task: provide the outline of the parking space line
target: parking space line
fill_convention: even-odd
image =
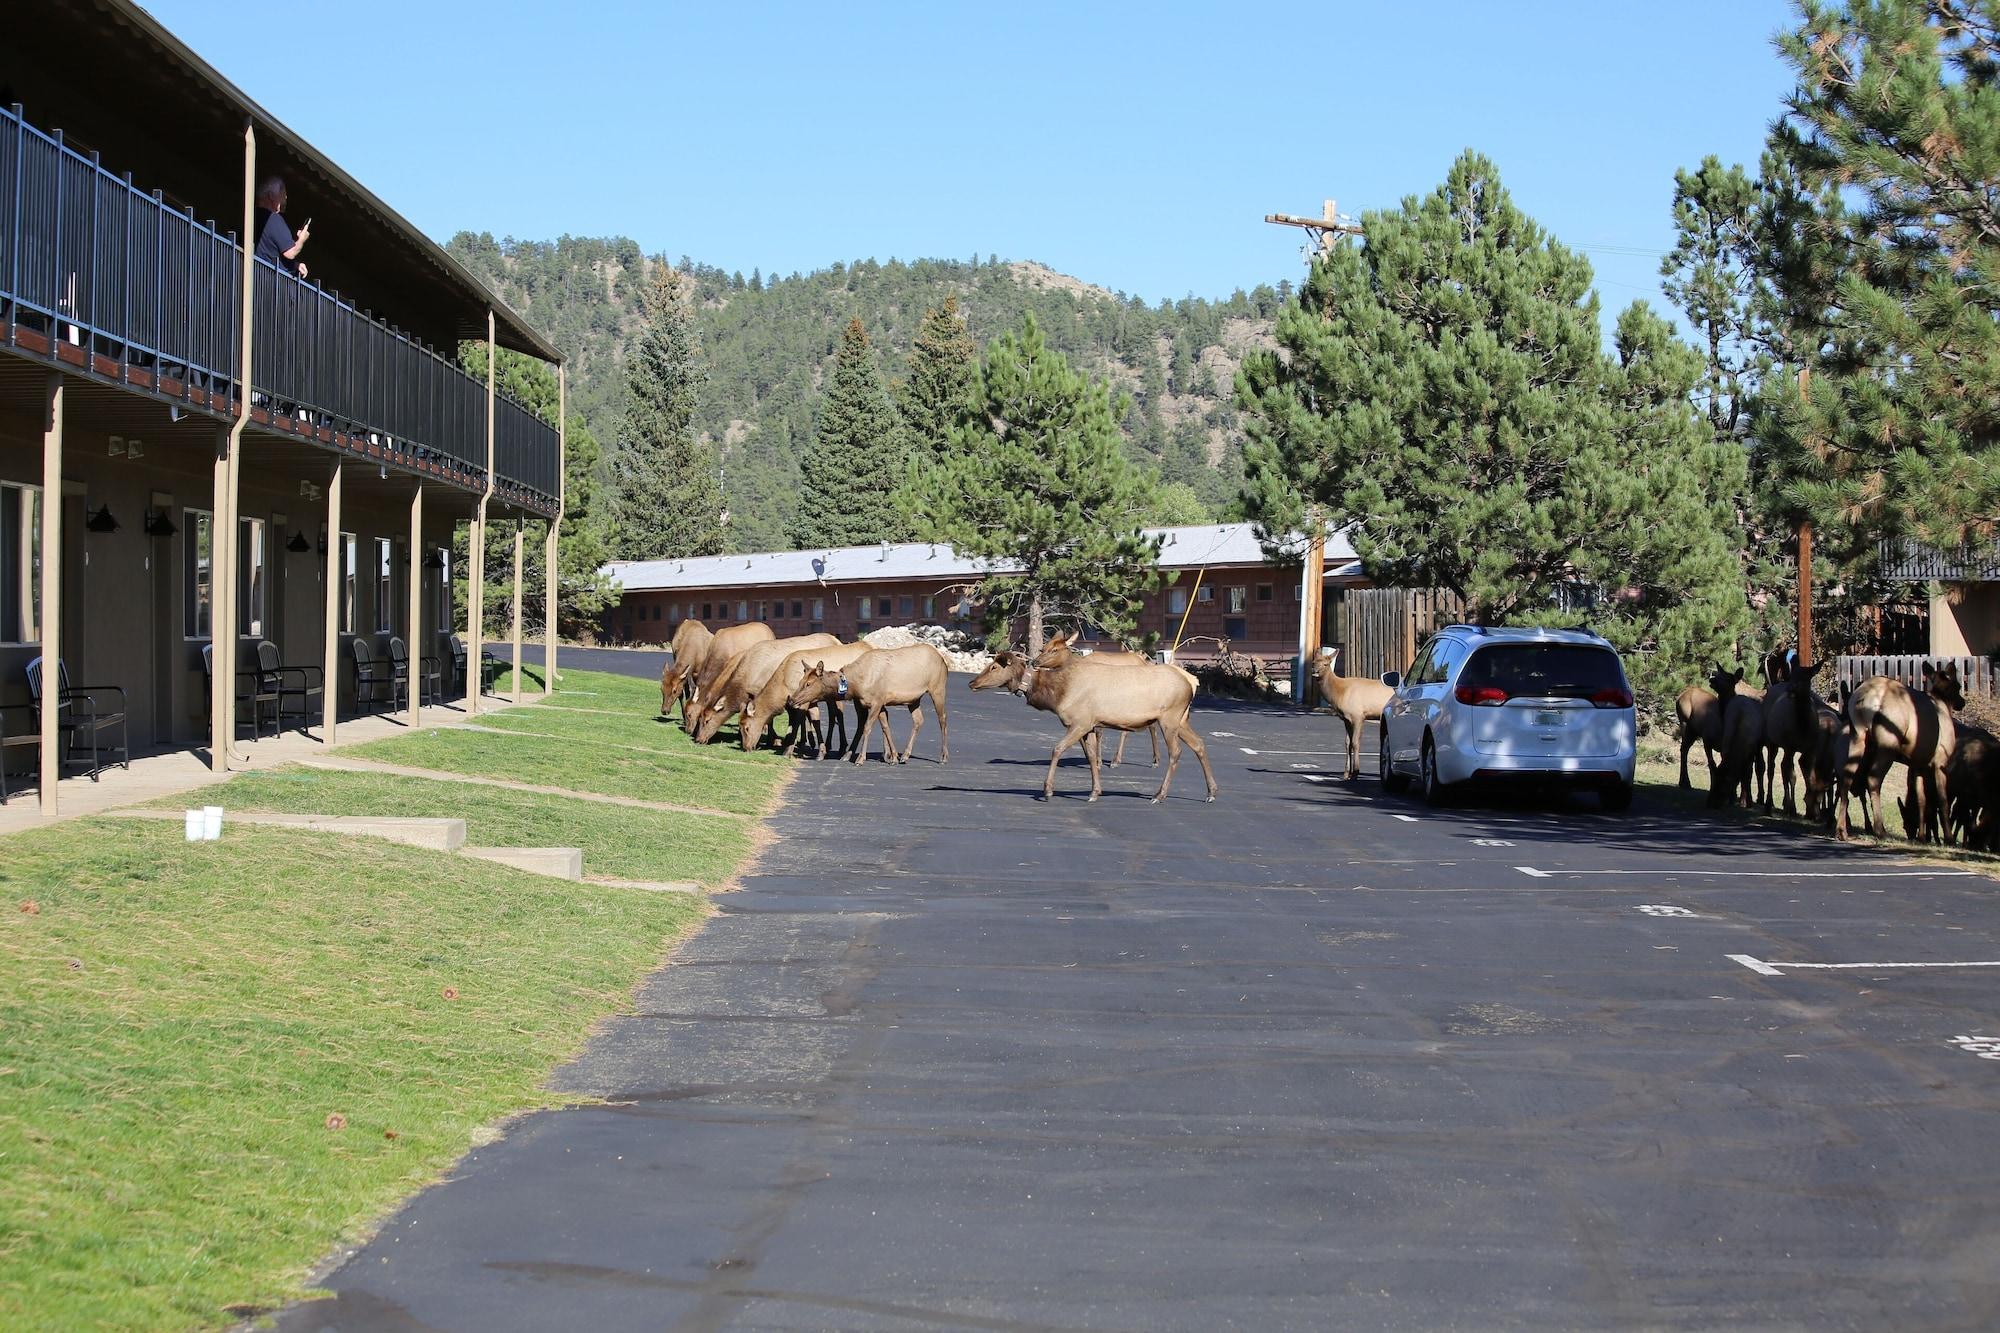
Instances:
[[[1664,867],[1653,869],[1566,869],[1543,870],[1530,866],[1515,866],[1516,870],[1529,877],[1544,878],[1553,876],[1618,875],[1749,877],[1799,879],[1821,878],[1854,879],[1894,878],[1899,879],[1970,878],[1980,877],[1974,872],[1912,869],[1899,871],[1823,871],[1806,869],[1777,871],[1678,868]]]
[[[1943,968],[1987,968],[2000,967],[2000,961],[1868,962],[1825,963],[1803,962],[1768,962],[1745,954],[1728,954],[1726,958],[1762,975],[1783,976],[1783,969],[1844,970]]]

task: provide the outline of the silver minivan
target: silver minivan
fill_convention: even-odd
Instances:
[[[1495,779],[1558,783],[1594,788],[1607,810],[1623,810],[1630,805],[1636,760],[1636,715],[1633,695],[1617,651],[1601,637],[1583,631],[1498,628],[1453,625],[1430,638],[1404,677],[1392,672],[1382,678],[1394,690],[1382,720],[1380,774],[1388,791],[1402,791],[1414,776],[1428,802],[1440,803],[1454,786]]]

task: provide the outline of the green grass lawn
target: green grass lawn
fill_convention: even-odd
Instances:
[[[636,678],[613,673],[585,671],[564,667],[560,669],[560,690],[548,701],[557,706],[587,709],[645,710],[645,716],[657,715],[659,699],[658,679]],[[542,690],[540,666],[524,665],[524,698],[531,697]],[[492,691],[504,697],[511,693],[512,671],[508,669],[501,671]]]
[[[586,876],[659,881],[696,881],[711,887],[727,881],[750,850],[755,823],[749,819],[639,809],[486,786],[376,773],[288,767],[240,775],[201,798],[231,809],[289,813],[464,818],[470,844],[485,846],[573,846],[583,849]],[[188,800],[178,795],[153,803],[160,808],[182,809]]]
[[[704,910],[698,899],[560,882],[376,840],[234,825],[219,843],[187,845],[176,824],[100,818],[10,836],[0,860],[0,1296],[0,1328],[213,1328],[297,1294],[310,1266],[445,1168],[496,1118],[546,1103],[540,1084]]]

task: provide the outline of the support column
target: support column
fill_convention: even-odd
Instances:
[[[324,561],[326,588],[323,669],[323,743],[330,750],[336,743],[340,649],[340,611],[345,595],[345,547],[341,537],[344,460],[336,456],[328,486],[326,523],[327,547]]]
[[[211,714],[220,720],[220,744],[212,748],[212,767],[221,772],[228,767],[234,748],[239,607],[237,593],[241,440],[252,410],[256,160],[255,127],[246,120],[244,127],[242,228],[240,232],[240,287],[238,367],[238,410],[228,430],[226,447],[217,467],[218,497],[211,529],[212,661],[219,705]]]
[[[479,712],[481,664],[483,653],[484,575],[488,505],[494,490],[496,391],[495,316],[489,308],[487,319],[487,387],[485,411],[486,439],[486,482],[471,531],[467,649],[467,714],[475,715]]]
[[[553,693],[556,687],[557,672],[558,600],[559,595],[558,538],[566,501],[566,365],[558,363],[558,510],[548,526],[545,545],[545,695]]]
[[[515,521],[513,556],[512,639],[512,703],[519,704],[522,700],[522,610],[524,535],[523,521],[517,517]]]
[[[41,651],[43,667],[39,715],[40,757],[39,797],[42,816],[50,818],[57,816],[60,773],[60,684],[63,567],[62,558],[64,383],[61,373],[51,370],[47,376],[47,394],[43,452],[43,489],[41,509]]]
[[[423,567],[422,536],[423,486],[420,481],[416,486],[411,503],[408,547],[408,637],[406,643],[409,726],[414,729],[421,725],[422,647],[422,589]]]
[[[229,462],[234,426],[218,429],[212,472],[212,492],[209,543],[209,610],[210,668],[211,770],[225,773],[232,739],[231,717],[234,703],[233,654],[225,651],[224,624],[225,590],[230,581],[226,571],[225,546],[222,537],[224,515],[229,505]]]
[[[1319,518],[1317,507],[1308,507],[1308,543],[1301,575],[1298,667],[1294,671],[1294,703],[1302,707],[1306,706],[1313,676],[1314,658],[1322,642],[1321,603],[1324,573],[1324,522]]]

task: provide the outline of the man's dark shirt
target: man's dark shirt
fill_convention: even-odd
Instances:
[[[256,249],[256,256],[296,275],[299,266],[297,260],[286,255],[295,243],[294,234],[279,212],[259,209],[262,218]]]

